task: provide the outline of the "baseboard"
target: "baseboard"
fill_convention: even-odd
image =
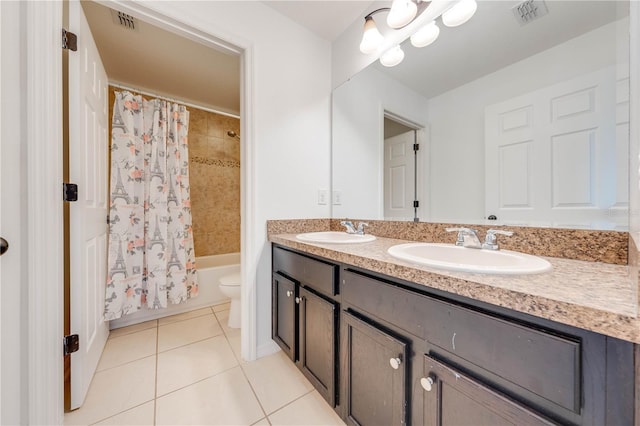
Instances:
[[[275,353],[281,350],[280,348],[275,341],[271,340],[257,347],[257,357],[258,359]]]

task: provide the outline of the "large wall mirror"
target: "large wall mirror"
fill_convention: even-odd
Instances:
[[[333,193],[332,217],[378,219],[624,230],[628,228],[629,178],[629,1],[548,1],[544,2],[547,13],[527,23],[520,22],[511,10],[519,1],[480,1],[474,18],[458,28],[441,27],[440,38],[432,45],[419,49],[404,42],[405,60],[396,67],[386,68],[375,62],[333,91],[332,187]]]

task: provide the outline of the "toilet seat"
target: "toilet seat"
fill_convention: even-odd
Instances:
[[[241,282],[241,275],[238,271],[238,273],[229,274],[219,278],[220,285],[227,286],[240,286]]]

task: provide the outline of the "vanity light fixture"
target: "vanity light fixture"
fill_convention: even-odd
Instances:
[[[397,65],[403,61],[405,55],[404,52],[398,44],[396,46],[389,50],[384,53],[380,58],[380,63],[387,67],[392,67]]]
[[[442,20],[443,24],[449,27],[455,27],[463,24],[469,20],[477,10],[477,4],[475,0],[461,0],[442,14]]]
[[[391,7],[377,9],[366,15],[362,40],[360,44],[360,51],[365,54],[372,54],[384,47],[385,38],[378,29],[372,15],[385,11],[388,12],[387,21],[388,26],[393,29],[401,29],[411,24],[418,17],[427,10],[432,3],[444,1],[440,0],[425,1],[421,0],[393,0]],[[459,0],[452,3],[450,7],[442,12],[440,16],[443,24],[449,27],[453,27],[461,25],[469,20],[477,9],[476,0]],[[424,47],[430,45],[439,37],[440,29],[436,23],[437,15],[432,20],[420,27],[410,36],[411,44],[415,47]],[[397,65],[404,59],[404,53],[398,44],[380,54],[380,64],[390,67]]]
[[[393,0],[387,19],[387,24],[393,29],[401,28],[413,21],[417,14],[417,4],[410,0]]]

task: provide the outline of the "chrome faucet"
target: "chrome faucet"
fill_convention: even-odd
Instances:
[[[357,229],[351,221],[341,221],[340,224],[346,228],[346,233],[350,234],[354,234],[363,235],[365,234],[364,228],[369,226],[368,223],[363,222],[359,222]]]
[[[340,223],[341,225],[346,227],[346,233],[351,234],[356,234],[357,232],[356,228],[355,227],[351,221],[341,221]]]
[[[482,245],[483,249],[495,250],[499,250],[499,246],[497,240],[496,234],[504,235],[509,236],[513,235],[513,232],[500,230],[489,229],[486,234],[485,241]]]
[[[359,222],[357,230],[357,234],[362,235],[366,234],[365,233],[364,228],[369,226],[368,223],[363,222]]]
[[[477,235],[477,231],[469,228],[446,228],[446,232],[458,232],[456,241],[455,245],[470,248],[482,248],[482,245]]]

